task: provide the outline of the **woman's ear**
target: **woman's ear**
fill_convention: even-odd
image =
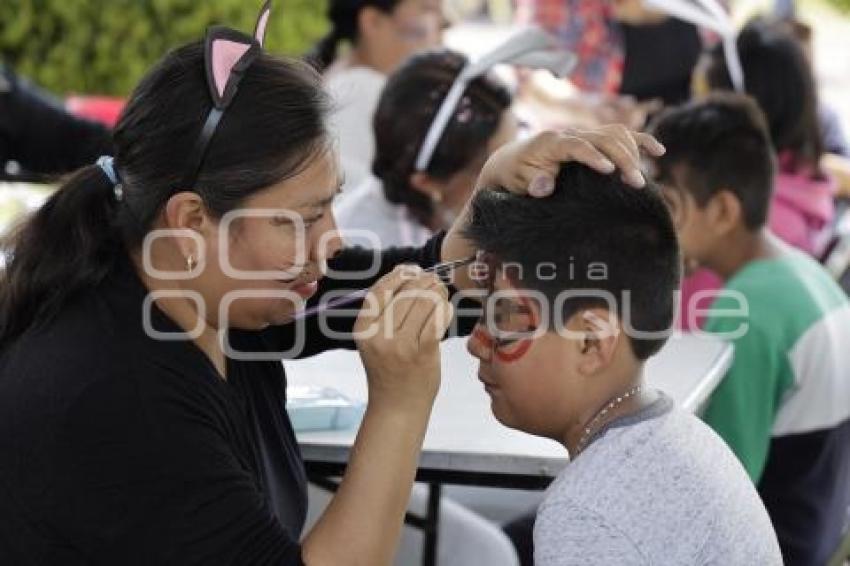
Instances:
[[[177,244],[184,256],[196,255],[200,252],[196,249],[197,239],[207,239],[213,237],[213,229],[214,223],[207,210],[200,196],[194,192],[184,191],[175,194],[166,203],[163,213],[164,229],[175,231],[174,236]],[[178,233],[185,233],[187,237],[180,237]]]
[[[744,225],[743,210],[739,197],[731,191],[725,189],[716,193],[712,198],[709,204],[709,219],[714,229],[715,233],[722,235],[728,234],[734,230],[740,225]]]
[[[435,180],[425,172],[415,172],[409,176],[409,181],[411,188],[423,194],[436,203],[442,202],[443,198],[443,185]]]
[[[580,337],[577,345],[581,359],[578,364],[578,369],[584,376],[593,376],[606,369],[613,363],[617,347],[622,334],[616,317],[606,309],[596,308],[579,311],[574,316],[575,324],[580,330]]]

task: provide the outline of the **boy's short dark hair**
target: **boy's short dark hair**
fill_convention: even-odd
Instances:
[[[515,195],[499,189],[478,191],[472,202],[471,219],[466,234],[478,248],[493,255],[499,261],[521,267],[522,281],[517,281],[518,287],[542,293],[552,306],[561,292],[583,290],[603,291],[613,297],[617,312],[635,331],[664,333],[647,339],[629,336],[634,354],[643,361],[657,352],[665,342],[675,314],[675,295],[680,279],[680,255],[674,226],[658,189],[650,183],[646,189],[635,189],[625,184],[617,174],[603,175],[583,165],[571,163],[562,166],[557,177],[554,195],[543,199]],[[580,309],[607,306],[606,302],[598,297],[581,296],[567,299],[561,312],[552,314],[565,322]],[[605,266],[605,278],[600,280],[601,271],[589,269],[595,264]],[[549,264],[544,278],[539,275],[538,266]]]
[[[762,227],[766,222],[774,183],[775,165],[774,151],[764,116],[754,100],[744,95],[727,93],[714,93],[704,99],[665,111],[656,119],[650,130],[667,149],[666,154],[656,160],[656,180],[673,188],[685,189],[692,195],[699,206],[704,206],[712,196],[722,190],[728,190],[735,194],[741,203],[745,225],[752,230]],[[673,174],[675,168],[680,169],[682,187],[678,187]]]

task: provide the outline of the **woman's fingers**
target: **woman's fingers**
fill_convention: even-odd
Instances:
[[[421,349],[427,349],[438,344],[445,335],[450,326],[454,316],[454,310],[452,305],[448,300],[440,304],[435,304],[429,310],[426,318],[423,322],[419,335],[418,347]]]
[[[385,316],[388,317],[387,325],[392,327],[398,336],[409,334],[415,335],[424,320],[423,307],[445,301],[447,294],[445,287],[435,274],[424,274],[404,285],[395,296]]]
[[[577,132],[575,133],[558,134],[558,142],[551,145],[552,150],[547,156],[553,163],[556,170],[560,167],[561,163],[573,161],[581,163],[597,170],[602,173],[611,173],[617,168],[617,161],[612,159],[598,143],[599,139],[587,133]]]
[[[393,298],[400,288],[418,273],[423,272],[419,266],[407,265],[399,265],[391,272],[385,275],[374,284],[367,295],[354,327],[355,336],[360,335],[374,323],[382,318]]]
[[[411,406],[415,410],[429,408],[439,387],[440,375],[439,342],[452,318],[445,313],[452,310],[447,300],[447,289],[434,274],[426,273],[416,265],[398,268],[375,284],[370,293],[370,300],[374,302],[370,307],[364,305],[355,327],[355,338],[368,377],[370,405],[379,404],[397,409]]]
[[[644,151],[654,156],[661,156],[666,149],[649,134],[634,132],[622,125],[614,124],[591,130],[571,130],[561,133],[549,131],[540,133],[530,139],[505,146],[493,154],[483,168],[478,185],[483,188],[498,186],[519,194],[529,194],[536,197],[547,197],[554,189],[554,180],[562,163],[576,161],[608,175],[618,169],[626,182],[638,188],[645,186],[646,182],[641,169],[641,152]]]
[[[649,134],[640,132],[634,132],[633,136],[639,147],[654,157],[659,157],[665,154],[666,149],[656,138]]]
[[[577,161],[585,164],[603,173],[610,173],[615,170],[615,165],[589,141],[581,137],[550,132],[539,135],[536,146],[528,149],[528,159],[521,163],[517,171],[519,179],[515,186],[515,192],[522,194],[526,192],[531,196],[542,197],[550,195],[554,189],[556,175],[561,163],[569,161]]]
[[[422,344],[432,342],[436,340],[428,340],[429,336],[425,336],[426,328],[426,322],[433,314],[438,309],[446,310],[450,308],[448,301],[448,293],[444,285],[436,277],[424,286],[416,289],[398,301],[404,301],[408,303],[404,318],[396,321],[396,329],[401,339],[409,339],[415,343]]]
[[[591,131],[585,131],[575,132],[575,135],[581,136],[589,142],[612,162],[621,173],[625,182],[639,188],[645,186],[645,180],[640,169],[640,151],[637,142],[634,138],[634,133],[621,125],[610,125]]]
[[[448,293],[445,286],[434,273],[425,273],[419,266],[406,265],[396,267],[391,273],[386,275],[372,287],[355,325],[355,334],[363,336],[374,333],[374,325],[378,325],[383,329],[382,336],[391,339],[407,340],[415,342],[432,306],[446,304]]]

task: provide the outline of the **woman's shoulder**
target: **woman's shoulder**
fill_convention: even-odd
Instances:
[[[188,344],[171,341],[158,341],[149,336],[143,323],[142,301],[115,304],[112,290],[98,288],[68,304],[46,323],[30,329],[0,353],[0,393],[22,401],[43,402],[48,399],[57,410],[68,407],[85,392],[96,391],[103,395],[124,395],[143,384],[141,391],[150,392],[155,388],[164,386],[176,376],[195,377],[192,351]]]

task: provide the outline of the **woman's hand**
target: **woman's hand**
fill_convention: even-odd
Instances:
[[[354,335],[368,378],[370,407],[383,407],[405,411],[422,410],[429,412],[440,384],[440,358],[439,343],[445,334],[453,316],[452,306],[448,301],[446,288],[436,275],[425,273],[419,266],[402,265],[378,281],[372,288],[354,326]]]
[[[368,406],[352,449],[344,477],[330,504],[303,541],[302,554],[305,563],[314,566],[349,564],[383,565],[392,563],[399,539],[431,408],[440,384],[439,343],[452,319],[452,306],[448,303],[446,287],[432,274],[426,274],[419,267],[400,266],[373,285],[355,324],[355,337],[367,374],[369,389]]]
[[[612,173],[616,170],[620,171],[624,181],[638,188],[643,187],[645,182],[641,169],[641,149],[656,157],[664,154],[664,147],[649,134],[634,132],[621,125],[611,125],[589,130],[572,130],[564,133],[552,132],[543,132],[529,139],[503,146],[490,157],[482,170],[477,184],[478,188],[502,187],[513,192],[535,196],[548,196],[554,188],[555,177],[561,164],[574,161],[582,163],[602,173]]]
[[[564,133],[543,132],[529,139],[504,146],[490,156],[479,177],[476,190],[500,187],[515,193],[541,197],[549,196],[554,189],[556,177],[561,164],[568,162],[580,162],[606,175],[619,171],[624,181],[637,188],[645,186],[645,180],[640,168],[642,150],[653,156],[662,156],[666,149],[649,134],[630,131],[622,125],[611,125],[591,130],[572,130]],[[468,221],[469,211],[467,207],[446,236],[442,246],[442,261],[449,261],[461,259],[474,255],[475,250],[461,234]],[[455,272],[454,285],[460,289],[472,289],[474,285],[465,269]]]

